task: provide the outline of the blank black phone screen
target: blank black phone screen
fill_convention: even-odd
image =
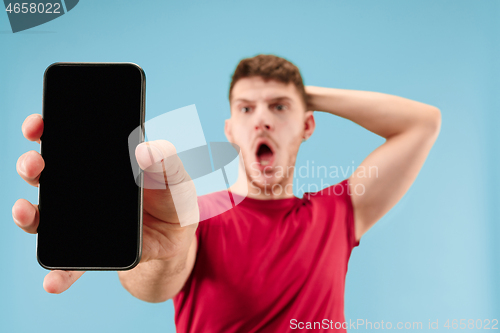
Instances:
[[[140,261],[142,241],[142,190],[134,176],[133,168],[139,168],[130,152],[135,152],[135,146],[144,140],[143,128],[145,91],[145,75],[140,67],[131,63],[55,63],[47,68],[44,78],[43,113],[44,128],[41,138],[41,152],[45,165],[39,180],[39,223],[37,241],[37,259],[42,266],[48,269],[122,270],[132,268]]]

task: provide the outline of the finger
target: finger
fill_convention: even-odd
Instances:
[[[49,293],[57,294],[61,293],[65,291],[79,278],[83,275],[84,271],[69,271],[55,270],[50,272],[45,276],[43,284],[43,288]]]
[[[41,171],[45,168],[45,163],[41,155],[37,152],[33,150],[27,152],[20,156],[18,160],[17,159],[16,169],[19,175],[29,184],[33,186],[37,187],[39,183],[39,179]]]
[[[42,116],[39,114],[32,114],[26,118],[22,125],[22,130],[23,134],[28,140],[33,141],[40,143],[40,138],[43,132],[44,125]]]
[[[186,172],[173,144],[165,140],[155,140],[157,141],[146,142],[141,144],[136,147],[136,156],[139,166],[144,170],[144,174],[148,177],[146,179],[147,183],[143,186],[148,189],[165,189],[169,186],[179,184],[185,181],[191,180],[187,172]]]
[[[27,233],[36,234],[39,222],[39,215],[38,206],[32,204],[28,201],[24,199],[17,200],[12,209],[12,213],[14,221],[17,225]]]
[[[198,222],[199,218],[196,191],[195,187],[176,152],[174,145],[166,140],[156,140],[138,145],[135,152],[138,164],[144,171],[144,208],[148,213],[161,220],[185,225]]]
[[[177,183],[181,181],[185,175],[182,171],[184,170],[182,163],[178,156],[175,148],[173,144],[165,140],[155,140],[157,141],[146,142],[141,144],[136,147],[136,157],[140,167],[149,174],[149,176],[160,183],[164,183],[165,177],[169,177],[168,182],[171,183]]]

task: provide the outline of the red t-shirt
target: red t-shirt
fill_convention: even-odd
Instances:
[[[318,192],[307,193],[301,198],[293,198],[273,200],[262,200],[246,198],[234,208],[200,223],[196,233],[198,244],[197,258],[192,272],[182,290],[173,298],[177,332],[229,333],[234,332],[291,332],[316,324],[314,331],[346,332],[333,329],[336,322],[344,323],[344,289],[349,257],[353,248],[360,243],[355,241],[353,211],[347,179]],[[228,194],[224,191],[199,197],[199,204],[201,215],[226,204],[222,197]]]

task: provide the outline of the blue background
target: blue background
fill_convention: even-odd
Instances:
[[[175,332],[173,303],[150,304],[135,299],[121,287],[116,272],[88,272],[67,291],[60,295],[47,294],[41,286],[47,272],[38,265],[35,256],[35,236],[24,233],[12,222],[11,207],[19,197],[37,203],[37,190],[21,180],[15,169],[16,160],[22,153],[40,146],[23,138],[20,125],[28,114],[41,113],[43,72],[47,66],[57,61],[135,62],[144,68],[147,78],[147,119],[190,104],[196,104],[207,141],[224,141],[223,122],[229,115],[227,96],[230,77],[239,59],[261,53],[271,53],[286,57],[300,67],[306,85],[312,85],[383,92],[417,100],[440,108],[443,120],[441,134],[414,185],[400,203],[363,237],[359,248],[354,249],[347,274],[345,311],[347,319],[391,322],[421,321],[426,329],[429,320],[439,320],[439,331],[449,331],[442,326],[447,319],[500,319],[500,247],[498,243],[500,207],[498,166],[500,161],[499,109],[500,105],[500,1],[239,1],[108,1],[82,1],[70,12],[46,24],[15,34],[11,32],[6,12],[0,14],[0,94],[1,138],[0,237],[1,270],[0,279],[0,330],[6,332],[57,332],[120,331]],[[384,140],[345,119],[318,112],[316,133],[299,151],[298,166],[308,164],[345,166],[356,165]],[[320,184],[321,178],[310,178],[309,183]]]

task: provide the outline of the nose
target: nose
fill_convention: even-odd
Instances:
[[[263,122],[259,122],[255,127],[256,130],[262,129],[269,130],[271,129],[271,126],[270,125]]]
[[[270,131],[274,129],[272,117],[272,114],[263,106],[258,106],[256,111],[255,114],[255,130],[257,131],[259,130]]]

